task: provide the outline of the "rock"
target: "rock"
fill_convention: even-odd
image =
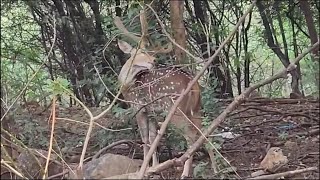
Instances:
[[[114,178],[122,178],[123,180],[123,177],[131,178],[131,175],[134,179],[135,175],[134,172],[137,172],[140,168],[142,164],[142,160],[131,159],[131,158],[125,156],[107,153],[103,156],[99,158],[93,160],[84,165],[83,169],[84,169],[83,177],[84,175],[85,179],[102,179],[111,177]],[[69,178],[73,179],[73,175],[69,173]]]
[[[138,179],[138,174],[136,173],[127,173],[129,174],[124,174],[113,176],[112,176],[104,179]]]
[[[43,173],[46,162],[46,158],[48,154],[48,152],[44,150],[38,149],[28,149],[35,155],[32,155],[29,151],[25,151],[20,154],[17,159],[17,165],[20,170],[21,170],[22,174],[31,179],[38,179],[43,177]],[[53,154],[51,154],[51,155],[48,167],[48,177],[55,175],[62,172],[63,170],[62,166],[52,161],[57,160],[57,156]]]

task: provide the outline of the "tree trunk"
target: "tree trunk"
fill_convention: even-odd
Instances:
[[[305,0],[299,0],[300,4],[300,8],[304,14],[306,21],[307,26],[311,42],[311,44],[315,44],[318,40],[319,39],[318,34],[315,27],[314,23],[310,6],[309,1]],[[315,75],[315,79],[318,92],[320,88],[319,81],[320,81],[319,76],[320,76],[319,69],[319,48],[315,48],[312,52],[313,56],[312,55],[313,62],[314,60],[316,64]]]
[[[170,12],[171,26],[173,34],[173,37],[175,40],[181,47],[186,48],[186,40],[185,27],[183,22],[184,2],[185,1],[171,0],[170,1]],[[177,64],[183,63],[185,60],[185,53],[183,50],[176,46],[174,46],[174,50],[176,58]]]
[[[275,44],[274,39],[275,34],[272,33],[270,26],[271,23],[269,24],[267,16],[265,12],[265,8],[263,4],[261,3],[264,1],[258,0],[256,4],[258,8],[260,15],[262,19],[262,22],[264,26],[266,31],[265,34],[267,41],[267,43],[268,45],[279,58],[283,65],[287,68],[290,63],[289,60],[281,50],[280,47]],[[292,77],[291,85],[292,91],[293,93],[301,95],[301,93],[299,89],[299,75],[297,69],[294,70],[290,72],[290,73]]]
[[[301,9],[304,14],[306,21],[307,27],[309,32],[311,43],[311,44],[315,44],[318,40],[318,38],[319,38],[317,34],[318,34],[315,27],[313,19],[311,10],[310,5],[308,0],[299,0]],[[315,56],[319,56],[319,53],[318,48],[315,48],[312,52]]]

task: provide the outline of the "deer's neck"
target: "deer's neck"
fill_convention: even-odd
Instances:
[[[126,92],[130,90],[131,87],[135,85],[137,78],[143,74],[148,73],[150,73],[150,71],[146,70],[142,70],[140,71],[135,73],[133,77],[133,75],[130,76],[130,80],[125,81],[121,81],[121,79],[119,79],[119,82],[122,83],[122,87],[120,91],[125,94]]]

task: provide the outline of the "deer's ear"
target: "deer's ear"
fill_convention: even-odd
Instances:
[[[127,54],[131,54],[130,53],[133,49],[133,47],[131,45],[124,41],[120,40],[118,40],[118,45],[121,50],[125,53]]]

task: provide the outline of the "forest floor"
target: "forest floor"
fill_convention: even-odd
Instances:
[[[217,156],[217,162],[219,173],[214,175],[211,169],[208,156],[200,151],[195,155],[194,172],[197,177],[208,178],[241,178],[249,177],[251,173],[255,171],[264,157],[269,147],[278,147],[282,149],[284,154],[288,159],[288,163],[281,168],[276,173],[316,166],[318,170],[295,175],[289,179],[319,179],[319,100],[295,99],[254,99],[246,102],[233,111],[223,123],[219,127],[217,132],[231,132],[238,135],[234,138],[227,139],[223,138],[215,138],[215,144],[222,156]],[[84,110],[78,107],[71,108],[59,108],[57,117],[62,118],[57,120],[55,124],[55,139],[67,163],[78,163],[81,152],[83,141],[85,137],[88,126],[89,118]],[[120,131],[110,131],[110,129],[104,129],[99,126],[94,126],[93,133],[88,148],[87,157],[95,155],[99,150],[111,143],[121,140],[133,140],[139,144],[141,142],[136,129],[132,130],[122,129],[135,127],[135,122],[131,122],[129,118],[117,118],[111,115],[107,115],[95,122],[105,127]],[[51,123],[48,123],[49,111],[42,113],[35,109],[29,110],[15,115],[15,120],[19,127],[15,131],[22,140],[27,143],[29,147],[43,149],[48,145],[48,140],[50,136]],[[120,145],[107,150],[108,153],[121,154],[130,157],[141,159],[143,155],[141,146]],[[184,151],[171,146],[171,150],[169,151],[164,140],[163,140],[160,146],[160,161],[164,161],[173,157],[179,157]],[[160,174],[162,178],[171,178],[177,175],[174,167]],[[95,115],[102,111],[101,108],[93,108],[92,111]],[[223,106],[225,106],[232,101],[225,101]],[[125,117],[125,111],[120,114]],[[76,122],[71,120],[81,121],[82,123]],[[235,172],[230,166],[235,167]]]

